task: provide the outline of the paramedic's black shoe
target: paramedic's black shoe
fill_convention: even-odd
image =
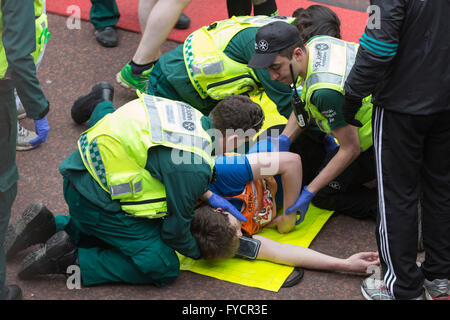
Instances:
[[[284,288],[292,287],[293,286],[300,282],[300,281],[303,277],[304,273],[304,271],[303,269],[299,267],[295,267],[291,274],[290,274],[281,287]]]
[[[4,300],[21,300],[23,299],[22,292],[21,288],[19,286],[15,285],[7,285],[9,286],[5,286],[5,293]]]
[[[81,124],[88,120],[96,106],[100,103],[106,101],[113,101],[114,91],[114,86],[108,82],[104,81],[98,83],[93,86],[90,93],[79,97],[74,103],[71,109],[71,114],[72,118],[77,124]]]
[[[35,244],[41,243],[45,243],[52,235],[56,233],[56,228],[54,216],[43,203],[33,203],[23,211],[22,216],[16,221],[8,226],[5,238],[4,246],[6,254],[6,258],[10,259],[19,252]]]
[[[25,258],[21,266],[18,274],[19,278],[24,280],[33,278],[40,275],[51,274],[67,274],[67,268],[72,265],[78,265],[78,249],[65,231],[60,231],[55,234],[41,247],[29,253]]]
[[[118,44],[118,36],[117,31],[115,26],[109,26],[101,28],[95,30],[95,35],[96,39],[102,46],[107,47],[116,47]]]
[[[191,22],[189,17],[183,13],[182,13],[179,18],[175,26],[176,29],[185,29],[189,28]]]

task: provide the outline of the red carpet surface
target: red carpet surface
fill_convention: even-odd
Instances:
[[[341,31],[343,40],[358,42],[360,37],[363,32],[368,17],[367,13],[305,0],[278,0],[277,4],[280,15],[291,15],[294,10],[300,7],[306,8],[314,4],[319,4],[327,6],[336,12],[341,21]],[[208,25],[215,21],[228,18],[225,0],[193,0],[184,11],[191,19],[191,24],[190,28],[183,30],[173,29],[167,40],[183,42],[190,33],[203,26]],[[74,15],[77,12],[81,13],[80,17],[84,20],[89,20],[89,12],[91,5],[90,0],[47,0],[47,8],[48,12],[66,16]],[[140,32],[139,24],[137,15],[138,9],[138,0],[116,0],[121,16],[117,26],[120,28],[136,32]],[[78,11],[77,6],[80,10]]]

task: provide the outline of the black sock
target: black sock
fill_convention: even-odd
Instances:
[[[153,61],[149,63],[141,65],[139,64],[137,64],[131,60],[130,63],[133,75],[134,74],[140,74],[144,71],[152,67],[158,60]]]

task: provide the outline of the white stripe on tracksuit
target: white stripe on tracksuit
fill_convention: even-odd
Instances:
[[[380,220],[378,228],[379,228],[380,250],[383,260],[387,267],[384,279],[385,284],[391,295],[394,296],[393,287],[396,280],[396,276],[393,267],[389,249],[389,244],[386,219],[383,182],[382,167],[382,147],[383,121],[384,109],[379,107],[374,107],[374,121],[373,136],[375,152],[377,176],[378,182],[379,204],[379,208]]]

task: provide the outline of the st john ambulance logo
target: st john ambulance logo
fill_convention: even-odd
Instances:
[[[259,50],[264,52],[267,51],[269,46],[268,45],[267,41],[265,40],[260,40],[258,44]]]
[[[329,48],[328,44],[324,43],[319,43],[316,45],[316,49],[319,51],[324,51],[329,49]]]
[[[190,131],[194,131],[195,129],[195,124],[192,122],[188,121],[184,121],[182,124],[182,125],[186,130]]]

